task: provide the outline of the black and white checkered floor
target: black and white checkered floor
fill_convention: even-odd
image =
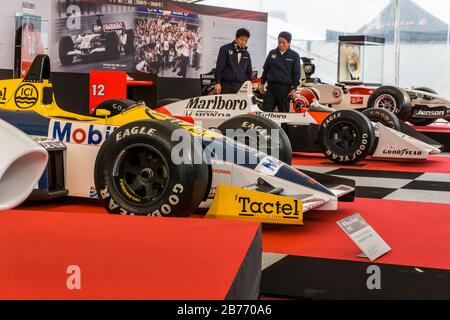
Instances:
[[[437,203],[450,204],[450,174],[440,173],[407,172],[351,169],[346,169],[336,168],[328,166],[324,167],[316,166],[296,166],[297,168],[309,171],[333,175],[341,177],[349,178],[356,181],[357,187],[356,196],[360,198],[369,198],[391,200],[396,200]],[[440,155],[444,157],[450,157],[450,153]],[[409,165],[405,162],[405,166]]]

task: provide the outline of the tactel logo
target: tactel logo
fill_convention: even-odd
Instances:
[[[264,202],[252,201],[251,197],[242,196],[236,193],[235,200],[240,204],[241,208],[239,215],[246,217],[254,217],[262,215],[280,215],[287,219],[298,219],[299,215],[299,211],[298,200],[294,200],[294,205],[287,203],[282,203],[278,201],[272,203],[270,202]]]

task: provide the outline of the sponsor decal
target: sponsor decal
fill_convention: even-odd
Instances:
[[[7,88],[5,87],[0,90],[0,104],[6,104],[7,100],[6,102],[7,92]]]
[[[301,201],[296,199],[278,195],[273,195],[252,190],[244,189],[227,185],[219,185],[217,188],[217,194],[213,203],[206,216],[208,218],[234,219],[243,220],[256,221],[266,223],[284,224],[303,225],[303,206]]]
[[[34,85],[28,84],[22,84],[17,90],[14,97],[15,102],[18,108],[23,109],[28,109],[33,107],[37,104],[39,97],[39,93],[37,89]]]
[[[213,173],[216,174],[230,175],[232,174],[231,170],[227,169],[213,169]]]
[[[99,198],[96,190],[95,187],[91,186],[90,191],[90,196],[88,196],[92,199],[97,199]]]
[[[350,99],[350,103],[353,105],[363,105],[364,103],[364,99],[363,97],[351,96]]]
[[[98,146],[104,143],[104,142],[117,127],[101,125],[92,125],[81,123],[76,123],[60,121],[52,121],[49,131],[49,136],[54,139],[58,141],[75,144],[86,145],[94,145]]]
[[[116,138],[116,142],[120,141],[129,136],[138,135],[147,135],[151,136],[155,134],[157,130],[153,128],[150,128],[137,126],[130,129],[126,129],[117,133]]]
[[[272,54],[271,58],[274,59],[276,59],[276,54]]]
[[[190,99],[186,108],[189,109],[212,110],[228,110],[226,111],[235,110],[245,110],[248,106],[247,100],[243,99],[227,99],[220,96],[216,96],[213,98],[208,98],[210,97],[205,98],[199,97]]]
[[[424,117],[442,117],[446,116],[447,113],[446,110],[439,109],[441,110],[414,110],[416,111],[412,114],[415,116]],[[445,108],[444,106],[443,108]]]
[[[233,116],[229,113],[227,113],[216,111],[208,110],[202,111],[204,110],[189,110],[185,112],[185,115],[188,116],[196,118],[206,118],[210,117],[221,118],[229,118]]]
[[[277,159],[273,157],[267,156],[269,157],[266,157],[256,166],[255,171],[262,173],[267,175],[274,176],[276,175],[283,165],[283,162],[282,162]]]
[[[382,151],[382,153],[385,155],[398,156],[423,156],[424,154],[424,152],[423,151],[404,149],[387,149]]]
[[[254,114],[265,118],[279,120],[287,119],[287,115],[285,114],[270,113],[266,112],[257,112]]]

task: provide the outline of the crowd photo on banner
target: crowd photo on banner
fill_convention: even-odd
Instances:
[[[147,17],[141,17],[136,19],[135,41],[136,52],[135,57],[136,71],[157,74],[158,76],[171,77],[180,77],[182,78],[191,77],[201,68],[202,38],[199,25],[190,21],[185,18],[177,18],[169,16],[157,15],[150,15]]]

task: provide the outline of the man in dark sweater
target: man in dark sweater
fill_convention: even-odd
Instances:
[[[299,54],[293,51],[290,47],[292,37],[290,33],[286,32],[281,32],[278,38],[278,47],[270,52],[265,62],[264,69],[259,89],[262,95],[264,94],[266,82],[268,84],[267,91],[264,96],[263,111],[273,112],[277,106],[279,112],[289,112],[289,97],[293,95],[300,84],[301,73],[300,68],[301,63]]]
[[[250,37],[249,31],[245,29],[238,29],[235,40],[231,43],[221,47],[218,56],[215,74],[217,84],[215,88],[217,94],[233,94],[238,92],[244,83],[252,78],[252,64],[250,55],[247,49],[247,44]]]

